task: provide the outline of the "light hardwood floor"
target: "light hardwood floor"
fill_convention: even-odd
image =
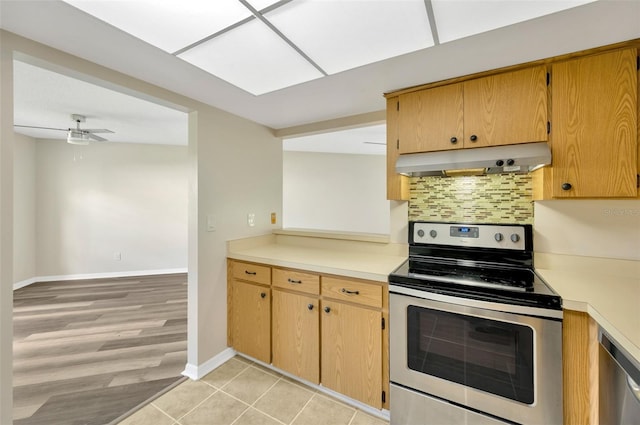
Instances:
[[[14,425],[57,425],[106,424],[114,422],[141,404],[183,380],[181,373],[186,365],[187,313],[187,274],[37,283],[14,291]]]

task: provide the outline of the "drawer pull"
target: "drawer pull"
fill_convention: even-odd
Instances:
[[[342,292],[351,295],[359,295],[359,291],[358,290],[354,291],[348,290],[346,288],[342,288],[341,291]]]
[[[300,280],[294,280],[290,278],[288,278],[287,281],[292,284],[302,284],[302,281]]]
[[[313,310],[314,306],[311,302],[310,305],[309,303],[307,307],[308,309],[309,310]]]
[[[331,308],[327,306],[327,307],[324,308],[325,313],[330,313],[331,309]]]
[[[260,295],[262,299],[263,297],[263,300],[266,296],[266,293],[264,292],[263,291]]]
[[[255,275],[258,273],[254,272],[251,272],[247,270],[245,270],[245,274],[250,275]]]

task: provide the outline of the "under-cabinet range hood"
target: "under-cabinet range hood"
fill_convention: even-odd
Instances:
[[[396,163],[396,173],[411,176],[444,176],[464,173],[475,174],[520,173],[526,173],[551,163],[551,152],[547,142],[536,142],[523,144],[453,150],[423,153],[404,154],[400,155]]]

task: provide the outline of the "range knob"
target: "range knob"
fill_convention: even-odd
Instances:
[[[425,234],[424,230],[420,229],[417,231],[417,235],[422,238],[422,236],[423,238]]]
[[[514,233],[514,234],[511,235],[510,238],[513,243],[517,243],[520,239],[520,237],[519,235]]]
[[[431,230],[430,233],[429,233],[432,238],[435,238],[437,235],[437,231],[435,230]]]
[[[504,238],[502,233],[496,233],[494,236],[494,237],[497,242],[501,242],[503,239]]]

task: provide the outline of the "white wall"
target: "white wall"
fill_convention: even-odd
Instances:
[[[12,323],[11,306],[13,279],[13,120],[12,65],[14,53],[18,52],[66,71],[77,77],[88,76],[91,81],[103,81],[111,88],[118,87],[129,94],[137,93],[148,100],[155,99],[166,105],[173,105],[189,114],[188,179],[188,269],[188,367],[200,367],[226,349],[226,240],[269,233],[273,227],[268,219],[271,211],[282,217],[282,146],[280,140],[274,137],[271,130],[263,126],[161,88],[49,47],[0,30],[0,91],[0,247],[0,424],[11,423],[12,411]],[[206,232],[206,216],[210,213],[218,214],[218,232]],[[256,213],[256,227],[248,227],[246,223],[247,208]]]
[[[36,276],[36,185],[35,181],[36,171],[36,140],[19,134],[14,134],[14,201],[13,205],[14,211],[13,266],[13,283],[29,280]]]
[[[631,260],[640,260],[640,200],[555,200],[535,202],[534,219],[534,247],[537,252]]]
[[[71,145],[62,140],[38,140],[36,144],[36,213],[37,245],[36,250],[37,276],[57,276],[125,272],[149,272],[187,268],[187,217],[188,199],[187,146],[150,145],[119,143],[92,143],[86,146]],[[120,253],[120,260],[115,259],[116,253]]]
[[[283,155],[283,227],[342,231],[368,233],[389,234],[390,206],[386,198],[386,157],[378,155],[363,155],[320,153],[285,151]]]

